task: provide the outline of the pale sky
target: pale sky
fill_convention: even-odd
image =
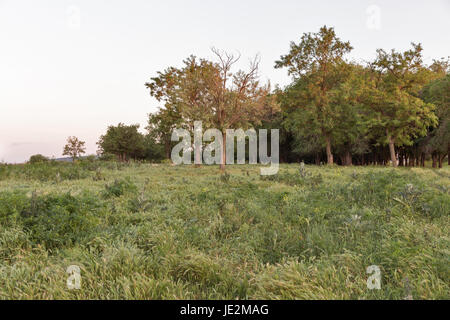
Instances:
[[[191,54],[212,59],[211,47],[242,53],[241,67],[246,67],[249,59],[259,52],[261,59],[261,78],[283,86],[290,82],[285,70],[274,70],[274,61],[289,50],[289,41],[298,41],[303,32],[316,32],[322,25],[333,26],[341,39],[350,41],[354,49],[349,57],[368,60],[374,58],[376,48],[405,50],[411,41],[423,43],[425,61],[450,55],[450,0],[345,1],[255,0],[229,0],[225,1],[177,0],[152,1],[136,0],[0,0],[0,159],[10,163],[27,161],[31,154],[40,153],[50,157],[60,157],[67,137],[73,134],[86,142],[88,154],[96,153],[98,137],[105,132],[108,125],[123,122],[127,124],[138,123],[145,127],[148,113],[157,110],[158,104],[150,96],[143,84],[158,72],[171,65],[179,66],[182,60]]]

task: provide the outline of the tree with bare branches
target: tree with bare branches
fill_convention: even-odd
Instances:
[[[217,62],[201,59],[191,56],[185,60],[183,68],[177,70],[177,79],[172,82],[170,89],[163,92],[172,103],[176,105],[185,123],[192,127],[194,121],[201,121],[206,128],[215,128],[221,131],[223,136],[221,169],[225,170],[226,156],[226,130],[237,128],[245,129],[252,126],[259,125],[263,120],[277,111],[279,107],[274,96],[270,95],[270,84],[261,84],[259,80],[259,64],[260,60],[258,56],[251,60],[248,71],[240,70],[233,72],[233,68],[240,59],[240,55],[236,55],[218,50],[213,47],[212,51],[217,58]],[[174,73],[173,67],[170,73]],[[147,86],[152,87],[150,82]]]

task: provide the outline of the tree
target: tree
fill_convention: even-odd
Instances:
[[[157,78],[153,78],[151,83],[146,85],[152,90],[155,97],[162,97],[166,103],[166,110],[175,110],[181,115],[184,126],[193,128],[193,121],[202,121],[203,126],[207,128],[215,128],[221,131],[223,136],[221,169],[225,170],[226,154],[226,129],[237,128],[245,129],[251,126],[259,124],[262,120],[276,108],[275,97],[269,95],[270,91],[270,85],[261,85],[258,78],[259,60],[257,56],[251,63],[247,72],[241,70],[234,72],[231,70],[240,57],[213,49],[213,53],[217,56],[218,62],[212,62],[205,59],[199,59],[193,56],[183,61],[184,65],[181,69],[169,68]]]
[[[156,140],[155,140],[153,135],[149,134],[148,134],[144,136],[144,144],[143,155],[142,153],[143,158],[154,161],[159,161],[165,159],[167,155],[166,154],[164,148],[164,146]]]
[[[334,112],[329,93],[341,81],[337,66],[343,61],[343,56],[352,50],[350,43],[341,41],[336,35],[334,29],[323,26],[318,33],[304,33],[299,44],[291,42],[290,51],[287,55],[283,55],[280,60],[275,62],[275,68],[287,67],[289,74],[293,76],[295,80],[302,78],[307,79],[307,97],[308,104],[304,106],[304,110],[309,112],[310,120],[314,125],[315,131],[319,131],[326,145],[327,160],[328,164],[333,164],[332,143],[332,139],[335,122],[333,118]]]
[[[172,143],[171,139],[171,135],[173,130],[182,126],[182,119],[180,113],[173,108],[169,105],[167,105],[166,108],[162,108],[157,112],[149,115],[148,121],[148,125],[146,128],[148,132],[148,136],[155,142],[161,143],[164,147],[164,151],[166,159],[170,158]]]
[[[102,135],[97,143],[100,149],[100,153],[108,153],[116,155],[120,161],[127,161],[130,157],[135,158],[139,158],[143,156],[144,148],[144,137],[138,130],[139,124],[125,126],[122,122],[115,126],[109,126],[105,135]]]
[[[365,94],[365,104],[371,112],[367,122],[370,128],[384,130],[384,135],[380,137],[379,142],[388,145],[393,166],[397,166],[397,159],[395,146],[411,145],[414,139],[426,135],[427,129],[437,123],[433,104],[424,102],[419,96],[420,90],[432,77],[430,70],[423,66],[421,53],[422,47],[413,43],[413,48],[402,53],[392,50],[389,54],[381,49],[377,50],[377,58],[371,65]]]
[[[360,100],[361,95],[364,89],[364,67],[360,65],[342,62],[337,65],[336,77],[341,81],[333,87],[329,92],[331,108],[333,112],[331,116],[333,120],[333,137],[335,149],[340,156],[342,165],[353,165],[352,154],[360,155],[366,153],[369,148],[369,137],[367,128],[364,122],[364,116],[365,112],[364,107]]]
[[[294,81],[292,85],[288,86],[281,97],[281,103],[284,114],[284,128],[292,133],[294,137],[296,152],[302,155],[314,155],[318,164],[325,141],[323,137],[324,125],[329,129],[329,137],[334,143],[335,151],[339,151],[343,165],[352,165],[352,153],[360,154],[366,152],[368,145],[365,128],[362,119],[362,106],[358,99],[363,86],[362,79],[363,67],[355,64],[351,64],[341,61],[333,66],[329,76],[334,78],[335,84],[328,90],[327,95],[328,102],[326,118],[322,119],[317,112],[314,93],[310,90],[312,78],[306,75]]]
[[[162,72],[158,72],[158,76],[150,79],[152,80],[144,85],[150,90],[150,95],[154,97],[158,102],[164,103],[164,106],[155,113],[149,114],[147,130],[149,134],[155,142],[159,142],[164,145],[165,157],[169,160],[172,146],[171,136],[174,129],[182,127],[183,123],[182,117],[178,107],[177,89],[179,88],[180,70],[172,67],[171,67]]]
[[[37,163],[48,162],[49,160],[48,158],[40,154],[35,154],[37,155],[32,155],[29,160],[28,163],[32,164]]]
[[[63,155],[66,155],[71,157],[73,161],[75,161],[77,157],[78,157],[85,153],[85,143],[84,141],[80,141],[77,137],[73,136],[67,138],[67,143],[65,146],[63,151]]]
[[[447,74],[445,77],[434,81],[429,84],[423,89],[422,94],[423,99],[427,102],[433,103],[436,107],[436,113],[439,119],[438,125],[430,132],[428,142],[431,150],[433,161],[433,167],[437,166],[442,167],[442,161],[447,154],[448,158],[448,163],[450,166],[450,75]]]

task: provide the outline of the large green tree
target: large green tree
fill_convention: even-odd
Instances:
[[[154,142],[159,143],[164,147],[164,152],[166,159],[170,158],[171,149],[172,145],[171,136],[173,130],[182,126],[182,119],[180,113],[170,105],[165,106],[167,107],[159,109],[156,113],[149,114],[148,119],[148,124],[146,128],[148,132],[148,137],[152,139]]]
[[[379,142],[388,145],[393,166],[397,166],[396,146],[411,145],[415,138],[425,136],[429,127],[437,124],[437,118],[434,112],[434,105],[423,101],[419,96],[421,88],[433,77],[431,71],[423,65],[421,45],[412,44],[412,49],[402,52],[395,51],[387,52],[381,49],[377,50],[377,57],[371,65],[368,73],[367,84],[364,100],[367,107],[370,112],[367,123],[371,129],[384,131],[384,135],[380,135]]]
[[[284,117],[284,128],[293,134],[294,138],[296,151],[302,155],[315,154],[317,158],[327,141],[323,135],[325,125],[328,130],[329,141],[333,141],[336,149],[340,151],[342,163],[346,165],[352,165],[352,153],[361,153],[367,150],[367,142],[365,138],[366,131],[362,119],[362,105],[358,100],[362,87],[362,66],[341,61],[333,66],[329,76],[335,83],[327,92],[327,114],[322,114],[325,118],[320,117],[317,113],[317,106],[314,94],[311,90],[311,82],[315,77],[303,76],[286,88],[280,99]]]
[[[293,76],[295,80],[302,79],[307,79],[302,84],[306,89],[302,98],[303,112],[308,113],[306,117],[311,124],[310,126],[313,131],[319,133],[325,144],[328,164],[333,164],[332,141],[336,123],[335,112],[331,93],[342,81],[342,77],[340,65],[343,61],[344,55],[350,52],[352,48],[349,42],[342,41],[336,35],[334,29],[324,26],[316,33],[304,33],[299,43],[292,42],[290,46],[290,52],[286,55],[281,56],[281,59],[274,64],[276,68],[286,67],[289,74]]]
[[[433,167],[438,164],[442,168],[442,161],[447,154],[448,158],[448,163],[450,166],[450,75],[446,75],[445,77],[435,80],[425,87],[422,92],[422,96],[425,101],[432,103],[436,106],[436,111],[439,121],[438,125],[431,131],[429,140],[428,141],[433,157]]]
[[[162,72],[158,72],[156,77],[151,78],[151,81],[146,83],[145,86],[150,90],[150,95],[163,105],[157,112],[149,114],[147,128],[149,137],[155,141],[161,143],[164,147],[165,155],[167,159],[169,159],[172,145],[171,136],[173,130],[182,126],[183,122],[182,116],[179,110],[179,106],[180,102],[177,93],[179,89],[180,81],[180,70],[174,67],[170,67]]]
[[[141,158],[145,149],[144,140],[144,136],[138,131],[139,127],[139,124],[131,125],[125,125],[120,123],[116,126],[109,126],[105,135],[102,135],[97,143],[102,154],[107,153],[116,155],[120,161],[126,161],[132,158]]]

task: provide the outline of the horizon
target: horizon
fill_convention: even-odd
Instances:
[[[377,48],[403,50],[409,48],[411,42],[422,43],[424,61],[429,64],[432,60],[449,56],[450,42],[442,40],[442,34],[436,30],[450,30],[450,1],[440,0],[427,2],[415,1],[358,1],[311,3],[288,0],[281,3],[257,1],[214,3],[171,1],[163,3],[143,1],[129,3],[99,1],[94,3],[87,1],[22,1],[0,0],[0,40],[3,44],[0,62],[0,75],[2,116],[0,120],[0,160],[9,163],[24,163],[33,153],[61,159],[63,147],[68,136],[76,136],[86,142],[86,155],[96,154],[98,137],[106,132],[107,126],[122,122],[126,124],[140,124],[143,132],[149,113],[156,111],[159,104],[151,96],[143,84],[168,66],[179,66],[189,54],[212,59],[211,47],[234,52],[240,52],[242,56],[237,68],[246,68],[248,60],[258,53],[261,58],[261,80],[284,86],[291,80],[286,71],[274,68],[275,60],[287,52],[291,41],[297,42],[303,33],[316,32],[323,25],[332,26],[340,38],[351,43],[354,48],[347,58],[360,62],[373,59]],[[379,8],[379,19],[370,20]]]

